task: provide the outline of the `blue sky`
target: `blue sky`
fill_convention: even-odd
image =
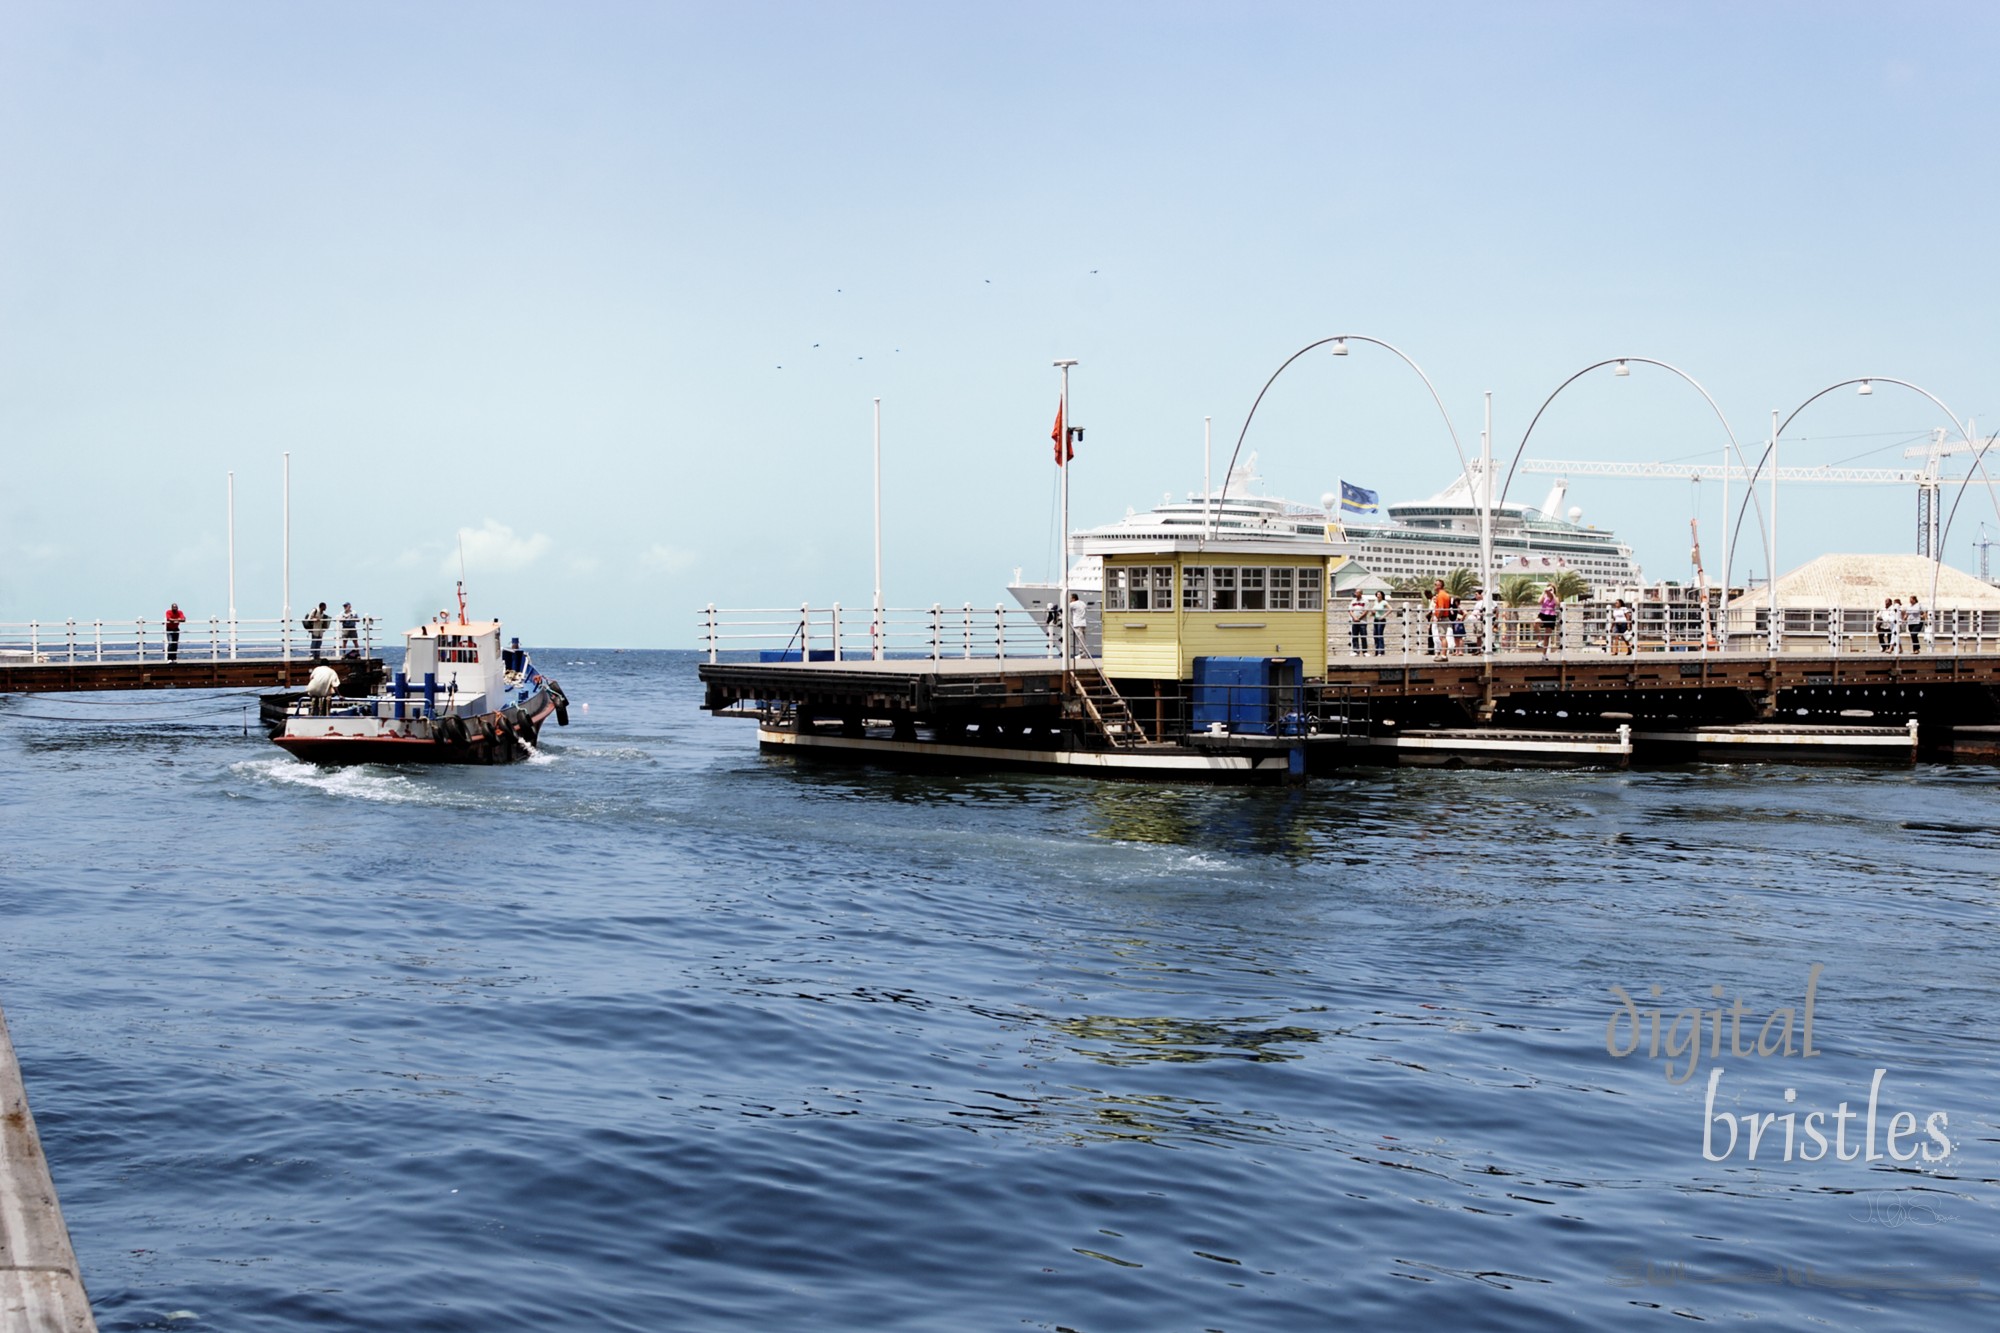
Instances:
[[[1489,389],[1502,451],[1570,373],[1610,355],[1658,357],[1702,380],[1746,443],[1825,384],[1864,374],[1907,378],[1995,430],[1995,112],[1980,79],[2000,52],[2000,12],[1979,5],[426,4],[0,4],[0,432],[10,464],[0,499],[0,621],[155,614],[173,597],[199,619],[226,606],[224,474],[236,471],[238,612],[278,612],[280,452],[293,453],[293,602],[351,599],[396,621],[445,604],[465,529],[474,603],[540,643],[691,646],[697,607],[868,602],[870,410],[883,398],[886,592],[892,605],[994,604],[1015,568],[1051,570],[1053,357],[1076,357],[1074,419],[1089,431],[1072,482],[1079,526],[1200,486],[1202,417],[1225,454],[1264,378],[1305,342],[1343,331],[1387,339],[1424,365],[1471,448]],[[1344,478],[1400,500],[1432,493],[1456,470],[1450,441],[1416,376],[1368,347],[1287,370],[1249,433],[1270,492],[1312,500]],[[1691,388],[1646,367],[1566,389],[1535,431],[1530,457],[1644,460],[1718,456],[1722,429]],[[1801,486],[1784,491],[1780,566],[1824,552],[1914,550],[1914,495],[1905,489]],[[1785,462],[1889,465],[1944,418],[1914,393],[1823,398],[1786,432]],[[1569,499],[1634,542],[1652,576],[1685,574],[1688,484],[1575,479]],[[1992,501],[1974,492],[1959,511],[1946,555],[1963,568]],[[1721,518],[1714,486],[1702,503],[1705,548]]]

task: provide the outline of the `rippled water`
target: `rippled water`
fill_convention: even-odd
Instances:
[[[688,654],[539,653],[585,709],[528,767],[319,772],[246,736],[235,695],[1,700],[0,988],[68,1220],[103,1328],[1291,1330],[1340,1326],[1523,1330],[1756,1318],[1782,1327],[1967,1329],[1994,1321],[2000,814],[1992,769],[1687,768],[1626,774],[1371,772],[1288,790],[1142,786],[1031,777],[921,778],[760,758],[749,725],[701,716]],[[1797,1115],[1865,1105],[1880,1067],[1878,1143],[1895,1111],[1946,1113],[1947,1161],[1779,1160],[1781,1124],[1717,1162],[1703,1156],[1706,1081],[1719,1065],[1718,1112]],[[1731,1056],[1729,1019],[1682,1084],[1642,1048],[1616,1060],[1613,984],[1665,1013],[1744,1000],[1743,1036],[1802,995],[1816,963],[1815,1056]]]

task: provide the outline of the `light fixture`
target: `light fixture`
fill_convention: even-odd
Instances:
[[[1872,386],[1869,380],[1864,379],[1859,382],[1858,394],[1862,396],[1872,395]]]
[[[1344,357],[1348,355],[1348,351],[1345,337],[1335,339],[1330,350],[1331,355]]]
[[[1629,377],[1630,373],[1629,367],[1626,360],[1622,359],[1617,361],[1614,371],[1614,375],[1620,377]]]

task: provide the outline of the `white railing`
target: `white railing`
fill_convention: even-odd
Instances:
[[[1798,655],[1912,653],[1976,653],[2000,651],[2000,611],[1948,611],[1926,614],[1920,630],[1905,620],[1880,630],[1877,610],[1784,608],[1774,643],[1767,609],[1732,607],[1725,622],[1711,607],[1707,618],[1699,605],[1647,603],[1627,607],[1621,617],[1608,604],[1564,604],[1552,626],[1541,623],[1538,606],[1496,609],[1491,652],[1504,656],[1525,654],[1562,659],[1608,654],[1674,652],[1767,656],[1774,652]],[[1447,622],[1442,633],[1427,604],[1392,603],[1378,639],[1371,611],[1357,645],[1346,605],[1338,604],[1329,614],[1329,662],[1337,664],[1381,657],[1400,662],[1485,653],[1487,637],[1476,612]]]
[[[1393,603],[1378,632],[1371,612],[1357,653],[1345,604],[1328,609],[1328,661],[1333,665],[1378,659],[1400,663],[1485,654],[1573,659],[1630,652],[1752,655],[1903,652],[1974,653],[2000,651],[2000,611],[1929,613],[1919,647],[1908,627],[1900,628],[1885,650],[1876,636],[1876,613],[1867,609],[1821,610],[1785,608],[1775,649],[1765,610],[1731,607],[1726,624],[1711,606],[1706,618],[1700,605],[1645,603],[1630,607],[1622,619],[1603,603],[1565,603],[1553,625],[1543,626],[1538,607],[1496,608],[1490,635],[1468,604],[1465,616],[1439,627],[1427,604]],[[889,609],[877,623],[869,608],[823,607],[720,609],[711,604],[698,615],[699,639],[709,661],[762,654],[769,660],[860,661],[883,658],[1047,659],[1061,655],[1058,631],[1033,612],[996,605]]]
[[[159,619],[0,622],[0,666],[94,664],[147,662],[311,659],[317,656],[336,658],[350,653],[373,657],[377,624],[372,616],[359,616],[350,636],[338,616],[325,631],[307,631],[297,619],[188,619],[172,629]]]
[[[699,615],[700,643],[711,663],[727,655],[757,654],[765,660],[830,661],[866,661],[878,658],[917,659],[1044,659],[1060,656],[1059,632],[1034,613],[998,605],[982,609],[971,605],[885,609],[878,621],[869,607],[849,608],[838,603],[825,607],[719,609],[711,603]]]

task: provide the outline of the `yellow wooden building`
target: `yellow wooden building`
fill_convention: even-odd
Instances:
[[[1299,657],[1307,678],[1326,674],[1329,606],[1334,571],[1347,562],[1347,556],[1303,550],[1297,541],[1214,540],[1169,539],[1136,551],[1123,541],[1114,549],[1092,549],[1092,543],[1078,543],[1079,551],[1101,555],[1104,567],[1101,668],[1113,679],[1190,680],[1196,656]]]

